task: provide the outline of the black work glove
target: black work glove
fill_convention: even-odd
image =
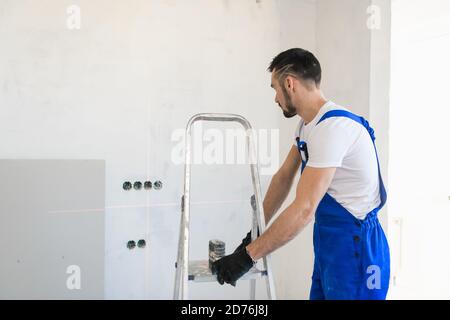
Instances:
[[[243,238],[241,244],[235,249],[234,253],[246,248],[252,241],[251,236],[251,230],[250,233],[249,231],[244,239]],[[257,237],[259,237],[259,230],[257,230]]]
[[[231,284],[232,286],[236,286],[236,281],[249,271],[254,265],[253,261],[249,255],[244,247],[242,250],[235,252],[216,261],[212,265],[212,272],[217,275],[218,282],[222,285],[225,283]]]

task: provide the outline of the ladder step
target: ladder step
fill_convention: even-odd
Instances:
[[[196,282],[217,282],[217,277],[211,273],[209,266],[209,260],[194,260],[189,262],[188,280]],[[260,278],[267,275],[267,270],[260,270],[254,267],[238,280],[247,280]]]

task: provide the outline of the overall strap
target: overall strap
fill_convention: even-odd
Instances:
[[[301,163],[301,173],[305,169],[307,162],[309,159],[309,155],[307,149],[307,145],[305,141],[300,141],[300,138],[298,137],[296,138],[297,148],[301,156],[301,151],[303,151],[305,156],[305,158],[304,160],[302,155],[301,158],[302,165]]]
[[[344,110],[332,110],[325,113],[317,123],[316,125],[329,118],[336,117],[343,117],[351,119],[365,127],[369,134],[372,140],[374,147],[377,161],[378,171],[380,190],[380,198],[381,202],[378,207],[378,211],[382,208],[386,202],[387,196],[386,190],[382,179],[379,162],[377,151],[375,143],[375,136],[373,128],[371,128],[367,120],[360,116],[358,116],[348,111]]]

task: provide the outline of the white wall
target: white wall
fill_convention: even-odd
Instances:
[[[366,10],[371,0],[317,0],[317,54],[323,69],[323,81],[322,88],[327,97],[344,106],[348,106],[355,112],[367,117],[369,108],[370,33],[366,25],[367,17]]]
[[[172,130],[184,127],[189,117],[197,112],[231,112],[241,114],[249,119],[255,128],[278,128],[281,124],[279,110],[274,103],[267,66],[273,56],[292,45],[313,49],[315,42],[315,7],[312,1],[287,0],[247,1],[234,0],[210,1],[81,0],[1,0],[0,7],[0,122],[2,138],[0,142],[0,158],[106,159],[106,232],[105,297],[110,298],[171,298],[172,294],[183,178],[183,167],[172,163],[170,158]],[[192,258],[205,258],[207,241],[216,237],[225,240],[229,249],[235,246],[248,230],[250,220],[240,216],[249,214],[248,198],[251,194],[249,171],[247,167],[212,167],[193,168],[193,201],[232,201],[224,205],[192,205]],[[227,287],[216,291],[216,284],[193,287],[192,298],[248,298],[247,286],[243,284],[234,289]],[[162,179],[164,186],[160,191],[122,191],[123,181]],[[73,3],[81,7],[81,30],[68,30],[66,8]],[[281,146],[290,145],[295,124],[292,120],[288,131],[284,120],[280,134]],[[130,251],[126,248],[127,240],[147,239],[147,248]],[[279,279],[280,297],[292,297],[286,283]],[[276,275],[283,275],[283,268],[276,263]],[[262,178],[264,191],[269,180],[267,176]]]
[[[394,299],[450,299],[450,234],[447,229],[450,224],[450,171],[448,165],[450,161],[448,120],[450,116],[449,105],[447,100],[450,46],[450,2],[445,0],[431,0],[426,2],[418,0],[396,0],[393,4],[392,17],[392,103],[390,112],[391,124],[390,172],[391,200],[389,204],[390,219],[393,223],[389,233],[393,254],[392,264],[393,284],[390,297]]]

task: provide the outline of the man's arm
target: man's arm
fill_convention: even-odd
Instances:
[[[263,202],[263,206],[266,224],[268,223],[273,216],[279,209],[286,198],[292,186],[295,176],[299,169],[301,158],[296,146],[293,145],[283,164],[277,172],[272,178]]]
[[[266,231],[257,239],[246,247],[251,258],[255,261],[267,255],[285,244],[291,240],[312,220],[318,205],[328,189],[337,168],[318,168],[306,167],[302,174],[297,187],[295,200],[291,205],[287,207]]]

